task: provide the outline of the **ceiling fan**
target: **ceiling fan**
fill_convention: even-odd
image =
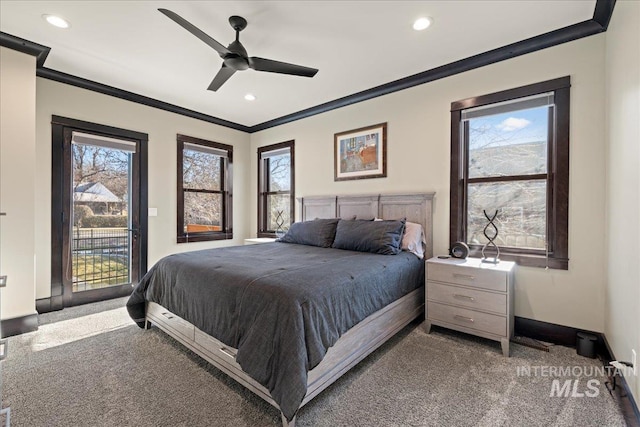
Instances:
[[[249,57],[246,50],[239,40],[239,34],[247,25],[247,21],[243,18],[239,16],[230,16],[229,23],[236,32],[236,39],[226,47],[221,44],[186,20],[170,10],[160,8],[158,10],[204,42],[218,52],[224,62],[221,68],[209,86],[208,90],[216,91],[237,71],[241,71],[250,68],[254,70],[308,77],[313,77],[318,71],[318,69],[262,58],[256,57]]]

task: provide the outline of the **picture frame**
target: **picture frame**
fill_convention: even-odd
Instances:
[[[334,134],[334,181],[354,180],[358,179],[381,178],[387,176],[386,164],[387,122]]]

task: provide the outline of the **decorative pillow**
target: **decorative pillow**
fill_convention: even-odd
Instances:
[[[401,242],[405,224],[405,220],[389,221],[349,221],[341,220],[337,226],[335,238],[332,247],[334,248],[389,255],[393,255],[398,254],[401,250]]]
[[[338,218],[330,219],[316,219],[311,221],[297,222],[292,224],[286,234],[282,237],[276,240],[277,242],[291,243],[323,247],[331,247],[335,237],[337,224],[341,220]]]
[[[357,219],[356,215],[351,216],[353,217],[347,218],[336,218],[338,219],[351,220],[355,220]],[[317,217],[316,217],[315,219],[321,219]]]
[[[354,219],[359,220],[368,221],[372,221],[376,218],[372,216],[366,216],[357,215]]]
[[[421,259],[423,259],[426,245],[426,241],[422,227],[420,224],[409,222],[405,222],[405,229],[402,241],[401,248],[402,250],[412,252]]]

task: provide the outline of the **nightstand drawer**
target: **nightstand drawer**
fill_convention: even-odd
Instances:
[[[464,285],[503,292],[507,292],[507,274],[501,271],[479,268],[470,268],[462,266],[457,266],[453,264],[447,264],[429,263],[427,270],[427,279],[435,281]]]
[[[431,301],[441,302],[457,306],[494,312],[500,314],[507,315],[507,295],[447,285],[431,282],[427,282],[427,299]]]
[[[431,319],[476,330],[485,332],[503,337],[507,335],[507,320],[505,316],[494,315],[442,304],[434,302],[427,302],[427,313],[428,319]]]

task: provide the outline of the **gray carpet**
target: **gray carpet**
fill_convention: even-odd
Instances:
[[[3,366],[4,404],[12,407],[12,426],[280,426],[279,412],[155,328],[145,331],[134,325],[126,314],[123,298],[42,315],[38,331],[9,339],[9,356]],[[555,346],[548,353],[512,343],[512,358],[501,357],[500,344],[437,328],[429,336],[414,322],[303,408],[298,415],[297,426],[621,426],[625,423],[615,402],[604,386],[605,377],[580,378],[578,392],[585,392],[588,378],[600,381],[597,397],[550,397],[552,378],[517,376],[519,366],[599,366],[597,361],[577,356],[574,349]]]

